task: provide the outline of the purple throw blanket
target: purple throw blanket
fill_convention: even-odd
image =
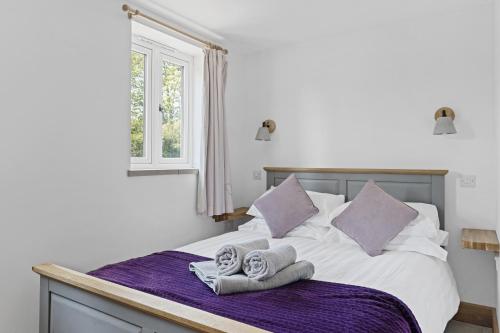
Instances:
[[[165,251],[111,265],[108,265],[87,274],[112,282],[235,320],[273,332],[347,332],[414,333],[421,332],[417,321],[407,306],[396,297],[381,291],[357,286],[310,280],[298,282],[271,290],[218,296],[187,269],[190,262],[204,261],[208,258],[177,251]]]

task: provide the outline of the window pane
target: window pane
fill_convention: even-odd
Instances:
[[[146,55],[132,50],[131,55],[131,157],[144,157],[144,128],[145,84],[145,65]]]
[[[183,66],[164,61],[163,63],[162,88],[162,113],[163,117],[162,122],[162,158],[179,158],[183,155],[182,148],[182,131],[183,126],[182,122],[183,102],[183,90],[184,70]]]

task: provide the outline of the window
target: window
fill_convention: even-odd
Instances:
[[[138,36],[134,36],[132,46],[131,55],[130,152],[132,169],[161,169],[191,167],[191,120],[192,78],[193,56],[181,52],[161,43]]]

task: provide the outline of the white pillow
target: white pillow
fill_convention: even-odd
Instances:
[[[435,224],[437,229],[439,229],[440,223],[437,208],[435,205],[425,203],[413,202],[406,202],[404,203],[413,208],[422,214],[430,218]],[[332,214],[332,218],[337,216],[351,203],[349,201],[338,207]]]
[[[315,205],[319,210],[318,214],[317,214],[306,221],[306,222],[316,224],[322,226],[330,226],[331,220],[329,218],[331,214],[334,210],[345,202],[345,195],[338,195],[327,193],[323,193],[311,191],[305,191],[309,196]]]
[[[410,236],[400,234],[390,241],[384,248],[385,251],[391,251],[414,252],[437,258],[443,261],[447,261],[447,251],[439,245],[446,245],[448,236],[448,233],[440,230],[435,238],[431,239],[426,237]],[[323,237],[323,241],[350,244],[354,246],[359,246],[356,242],[340,230],[334,227],[332,227],[328,233]]]
[[[405,202],[405,203],[419,212],[419,213],[424,215],[432,220],[435,225],[435,227],[438,231],[440,228],[440,223],[437,208],[435,205],[425,203],[413,202]]]
[[[437,236],[432,239],[431,240],[435,243],[440,246],[448,246],[449,234],[447,231],[439,230],[438,231]]]
[[[296,227],[287,233],[284,237],[299,237],[313,239],[318,240],[323,238],[327,234],[331,227],[332,226],[320,226],[316,224],[312,224],[305,221],[304,223]],[[245,224],[239,226],[238,229],[240,231],[246,231],[257,232],[262,234],[266,237],[272,237],[269,229],[265,220],[261,218],[256,217]]]
[[[345,200],[345,195],[336,195],[328,193],[323,193],[311,191],[306,191],[313,203],[319,210],[318,214],[315,215],[304,222],[314,224],[321,226],[330,226],[331,219],[330,218],[331,214],[335,211],[335,209],[343,204]],[[251,215],[255,217],[263,219],[262,215],[256,207],[253,204],[247,212],[247,215]],[[264,193],[261,197],[264,196],[274,189],[274,185]]]

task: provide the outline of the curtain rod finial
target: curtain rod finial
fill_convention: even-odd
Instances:
[[[128,18],[131,19],[134,15],[138,15],[140,14],[139,10],[135,9],[136,10],[131,9],[131,7],[129,5],[125,4],[122,5],[122,10],[127,13]]]

